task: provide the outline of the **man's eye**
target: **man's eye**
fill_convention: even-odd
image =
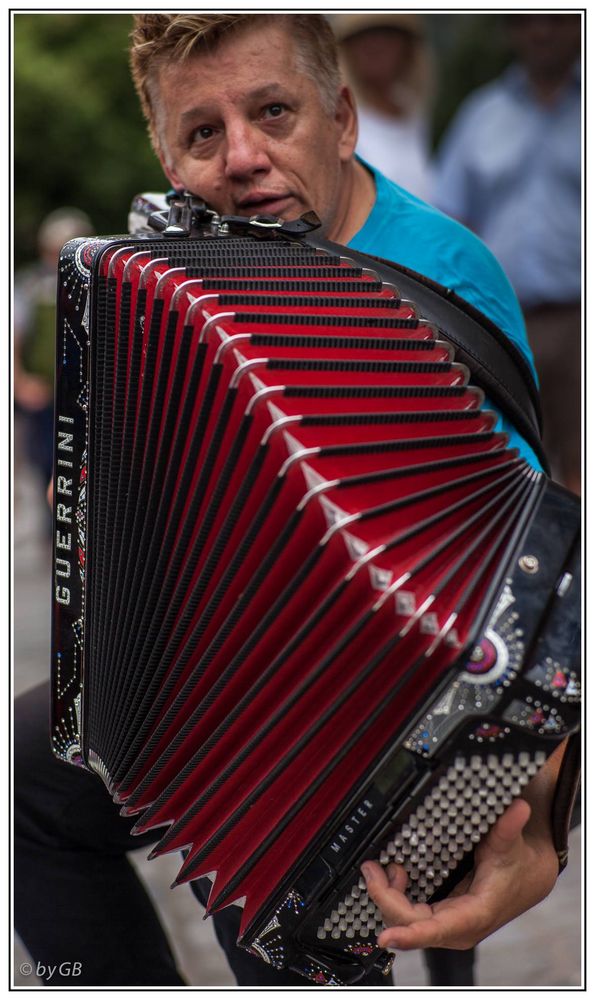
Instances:
[[[212,127],[206,126],[201,126],[195,130],[192,134],[192,141],[204,141],[212,137],[214,131]]]
[[[265,116],[274,118],[278,117],[284,113],[286,107],[282,104],[277,103],[270,105],[265,108]]]

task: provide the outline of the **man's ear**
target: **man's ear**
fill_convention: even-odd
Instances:
[[[335,115],[335,121],[337,126],[339,139],[339,154],[342,162],[348,162],[353,155],[356,146],[358,135],[358,128],[356,104],[355,99],[349,87],[343,85],[339,91]]]
[[[157,149],[157,154],[161,165],[164,172],[172,187],[177,190],[182,190],[185,186],[177,174],[174,168],[169,165],[164,154],[161,149]]]

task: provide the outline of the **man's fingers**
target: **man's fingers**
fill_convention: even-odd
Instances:
[[[395,948],[401,950],[414,950],[432,947],[448,947],[460,949],[472,946],[473,945],[458,943],[466,937],[468,930],[467,926],[457,933],[454,928],[449,926],[449,933],[445,933],[443,928],[432,918],[405,926],[388,928],[380,933],[378,943],[381,948]]]
[[[361,870],[366,882],[369,895],[385,890],[389,887],[389,880],[387,872],[378,862],[372,861],[362,863]]]
[[[408,876],[406,870],[401,866],[390,862],[386,870],[390,887],[400,892],[404,892],[408,883]]]
[[[448,899],[437,905],[441,910],[433,910],[429,907],[416,906],[414,919],[405,921],[397,925],[388,927],[379,934],[378,942],[381,947],[394,948],[405,950],[432,947],[454,948],[462,950],[471,947],[489,933],[489,926],[481,907],[473,900],[468,899]]]
[[[427,947],[441,947],[441,941],[432,920],[425,922],[419,922],[408,926],[388,928],[381,932],[377,940],[380,948],[393,948],[401,950],[414,950]]]
[[[402,867],[395,865],[390,865],[388,871],[376,862],[369,861],[363,864],[361,870],[366,880],[367,890],[370,897],[380,909],[386,922],[399,924],[413,920],[416,908],[407,898],[404,893],[407,883],[407,874]]]
[[[408,877],[405,869],[401,866],[391,863],[385,867],[374,861],[366,861],[361,867],[362,873],[366,879],[367,886],[369,892],[371,886],[373,891],[389,888],[403,893],[408,883]]]
[[[489,849],[498,854],[504,854],[508,852],[521,834],[531,815],[531,808],[525,800],[519,798],[513,802],[497,821],[485,841],[485,848]]]

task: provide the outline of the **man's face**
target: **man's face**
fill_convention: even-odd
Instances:
[[[355,81],[368,87],[390,89],[409,69],[414,51],[415,39],[408,32],[383,26],[363,31],[347,39],[343,44],[347,59]]]
[[[326,112],[317,86],[301,67],[293,42],[282,26],[267,24],[261,29],[248,28],[220,43],[214,52],[193,57],[181,64],[168,64],[159,71],[158,88],[157,129],[162,148],[161,160],[168,177],[175,187],[189,189],[221,214],[248,215],[270,213],[289,220],[313,207],[328,230],[341,212],[346,195],[341,188],[345,165],[351,160],[356,139],[355,116],[348,92],[341,93],[335,114]]]
[[[557,14],[510,15],[511,38],[519,57],[530,73],[538,79],[555,81],[566,74],[580,54],[581,46],[581,14]]]

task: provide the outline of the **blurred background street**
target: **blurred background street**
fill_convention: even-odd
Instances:
[[[476,983],[483,987],[579,987],[581,983],[581,891],[580,828],[572,833],[570,862],[551,896],[539,906],[498,932],[478,948]],[[41,527],[44,513],[31,472],[22,462],[18,464],[15,486],[15,695],[46,679],[49,668],[49,631],[50,557],[49,544]],[[179,859],[174,855],[147,862],[144,851],[139,851],[133,857],[152,896],[171,941],[182,975],[195,987],[234,987],[235,981],[215,940],[210,921],[202,920],[202,912],[187,886],[182,886],[171,892],[169,887],[179,867]],[[399,987],[420,987],[427,983],[420,953],[405,953],[397,958],[395,976]],[[33,976],[23,976],[18,970],[28,957],[18,939],[15,943],[14,970],[15,986],[42,986]]]

